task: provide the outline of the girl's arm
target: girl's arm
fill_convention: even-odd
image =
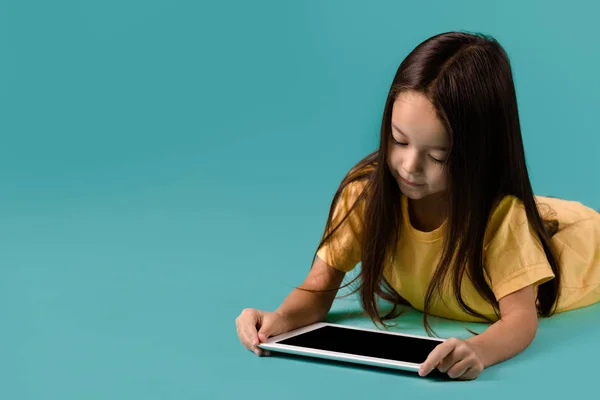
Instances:
[[[244,346],[258,355],[264,354],[262,349],[258,347],[259,342],[265,341],[268,337],[286,332],[325,319],[335,298],[337,291],[343,280],[345,273],[331,267],[317,256],[313,265],[302,285],[304,289],[320,290],[327,289],[336,289],[326,292],[317,293],[304,291],[297,288],[293,289],[276,311],[270,312],[249,308],[243,310],[236,320],[236,325],[239,338]]]
[[[478,353],[485,368],[508,359],[521,352],[531,344],[537,332],[538,322],[536,303],[533,286],[530,285],[501,299],[499,304],[501,319],[492,325],[480,335],[469,338],[466,342],[473,345]]]
[[[295,288],[291,292],[284,300],[275,312],[285,316],[290,323],[287,329],[291,330],[317,322],[323,321],[326,317],[335,299],[338,290],[332,290],[328,292],[319,293],[309,292]],[[301,287],[305,289],[318,290],[323,290],[337,288],[340,286],[345,276],[345,273],[333,268],[327,264],[317,256],[311,269]]]
[[[421,365],[420,375],[426,375],[436,367],[451,378],[474,379],[481,373],[483,369],[512,357],[524,350],[533,340],[536,334],[538,323],[535,296],[533,286],[528,286],[520,290],[506,296],[499,300],[501,319],[493,324],[481,334],[470,338],[465,341],[453,338],[447,340],[432,351],[425,362]]]

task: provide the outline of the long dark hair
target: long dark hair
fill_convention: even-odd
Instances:
[[[449,135],[451,146],[445,167],[448,172],[447,228],[444,239],[444,249],[425,296],[424,323],[427,331],[431,332],[427,318],[433,299],[441,294],[442,288],[448,278],[459,306],[470,315],[490,321],[467,305],[461,294],[461,284],[464,278],[470,279],[481,296],[492,305],[495,312],[499,317],[498,302],[486,280],[483,255],[484,237],[489,218],[496,205],[505,195],[513,195],[522,201],[533,232],[540,240],[554,274],[555,278],[539,286],[537,296],[538,314],[548,317],[555,312],[561,278],[558,259],[550,238],[557,229],[557,221],[544,221],[538,211],[526,165],[515,90],[509,58],[498,41],[487,35],[462,32],[450,32],[433,36],[416,47],[399,66],[390,88],[383,112],[379,148],[360,161],[344,178],[334,196],[323,236],[317,250],[330,241],[343,219],[333,227],[332,215],[345,187],[354,181],[365,181],[364,189],[352,207],[363,201],[364,211],[362,218],[364,232],[361,236],[361,272],[355,279],[360,279],[359,291],[363,308],[376,324],[397,317],[400,312],[396,305],[407,304],[388,284],[383,275],[384,267],[393,261],[402,220],[399,188],[386,163],[391,132],[392,106],[398,95],[405,91],[419,92],[430,100]],[[395,307],[385,315],[381,315],[376,297],[392,301]]]

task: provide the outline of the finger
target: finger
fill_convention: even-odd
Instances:
[[[249,343],[245,329],[243,323],[243,319],[241,315],[236,319],[236,330],[241,344],[249,350],[251,350],[251,343]]]
[[[437,364],[437,368],[440,372],[445,373],[454,365],[462,360],[462,358],[458,356],[458,353],[456,348],[442,360]]]
[[[265,342],[271,336],[279,329],[275,325],[278,319],[274,318],[271,313],[269,317],[263,318],[262,323],[258,332],[258,337],[261,342]]]
[[[480,375],[481,371],[475,368],[468,368],[462,376],[457,379],[462,380],[473,380],[477,378]]]
[[[260,342],[258,336],[258,329],[261,325],[262,321],[261,313],[254,309],[248,322],[246,325],[247,334],[253,346],[256,346]]]
[[[463,374],[459,379],[464,380],[471,380],[475,379],[481,374],[485,367],[484,367],[483,363],[476,358],[471,358],[470,366]]]
[[[447,340],[437,346],[431,351],[426,360],[422,364],[419,370],[419,375],[424,376],[428,374],[449,354],[454,350],[455,344],[456,342],[452,340]]]
[[[447,374],[450,378],[455,379],[462,377],[467,370],[471,367],[471,363],[468,359],[464,359],[456,363],[448,370]]]
[[[271,312],[269,313],[264,313],[262,316],[262,323],[258,333],[259,338],[261,342],[266,342],[269,338],[283,333],[288,330],[288,325],[286,319],[286,317],[276,313]]]
[[[254,353],[261,357],[267,357],[271,355],[271,353],[270,351],[259,348],[257,348],[258,350],[259,351]]]
[[[260,314],[255,310],[245,310],[242,314],[238,323],[241,333],[240,337],[243,343],[248,349],[256,352],[257,348],[258,340],[257,329],[256,327],[259,322],[260,318]]]
[[[472,353],[470,349],[465,343],[461,341],[457,341],[453,351],[440,362],[437,367],[440,372],[445,373],[454,365],[463,360],[467,359],[471,359]],[[472,361],[469,365],[473,365]]]

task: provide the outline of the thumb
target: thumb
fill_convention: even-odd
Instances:
[[[268,315],[263,318],[263,322],[258,332],[259,341],[264,342],[271,336],[279,334],[280,327],[276,327],[278,319],[273,317],[272,315]]]

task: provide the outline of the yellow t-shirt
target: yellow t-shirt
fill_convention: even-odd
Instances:
[[[559,221],[559,230],[552,238],[558,254],[563,277],[557,311],[560,312],[589,305],[600,300],[600,213],[577,202],[538,196],[536,200],[542,217],[549,216]],[[490,286],[497,300],[528,285],[538,285],[555,278],[539,240],[531,233],[522,202],[514,196],[506,196],[492,213],[485,237],[484,250],[485,268]],[[446,223],[431,232],[420,231],[411,226],[407,197],[401,196],[403,218],[395,262],[384,269],[384,276],[395,290],[416,309],[423,311],[425,294],[435,268],[440,260]],[[361,202],[337,231],[331,241],[317,252],[318,257],[334,268],[347,272],[353,269],[361,260],[360,247],[364,202]],[[482,321],[462,310],[451,293],[443,293],[441,298],[433,300],[431,311],[433,315],[463,321]],[[465,278],[462,284],[462,294],[466,303],[476,311],[492,320],[497,320],[492,307],[477,292],[471,281]],[[365,185],[365,180],[352,183],[346,187],[334,212],[334,224],[345,214]]]

